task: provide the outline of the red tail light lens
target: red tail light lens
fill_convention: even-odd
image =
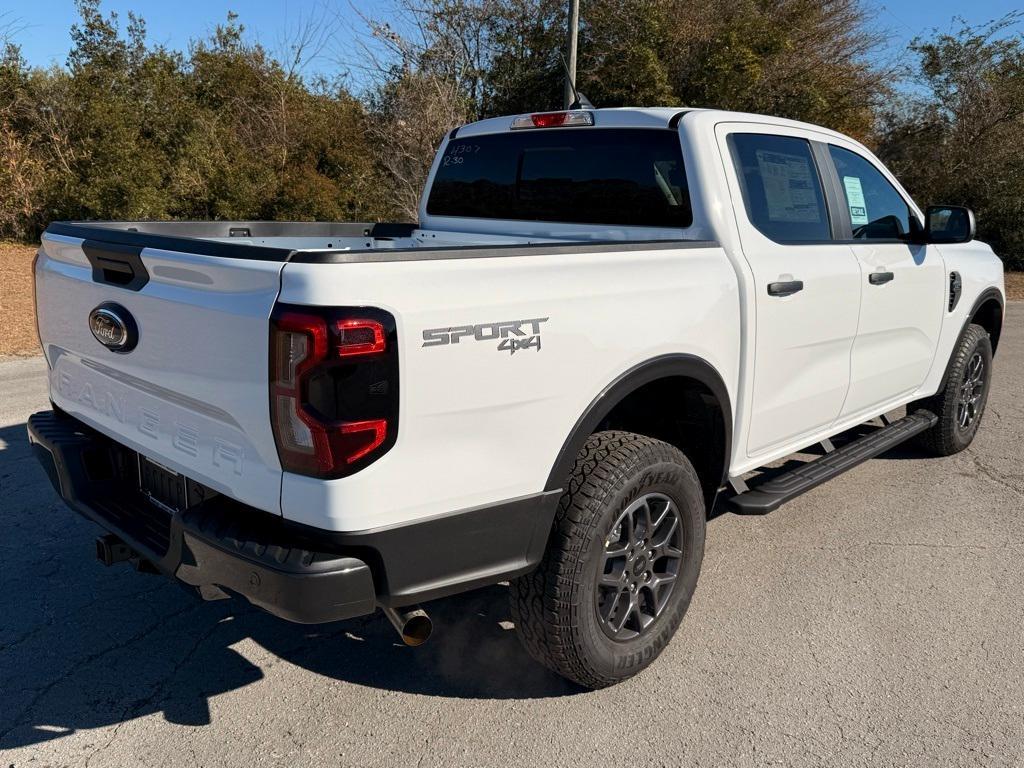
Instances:
[[[562,112],[555,112],[557,113],[536,114],[530,116],[534,127],[559,127],[564,125],[566,121],[566,113]]]
[[[273,430],[282,467],[287,471],[325,478],[341,477],[359,470],[384,454],[396,440],[398,417],[398,385],[397,340],[393,316],[373,308],[341,308],[325,310],[277,305],[271,319],[270,358],[270,399]]]
[[[341,424],[339,430],[341,435],[345,438],[345,461],[350,464],[365,456],[383,444],[387,435],[387,421],[383,419],[376,419],[359,422],[349,422]]]
[[[573,110],[568,111],[531,114],[514,118],[510,126],[512,130],[587,126],[594,126],[594,113],[586,110]]]
[[[337,327],[339,337],[338,350],[339,355],[343,357],[372,354],[383,352],[386,345],[383,325],[379,321],[360,319],[338,320]]]

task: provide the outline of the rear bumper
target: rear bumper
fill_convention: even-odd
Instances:
[[[251,509],[219,496],[173,515],[152,505],[128,480],[134,453],[117,445],[70,417],[44,411],[29,417],[28,434],[32,447],[58,493],[70,507],[115,535],[161,572],[196,587],[205,597],[222,596],[224,591],[240,595],[276,616],[298,623],[318,623],[354,617],[375,611],[376,601],[372,572],[366,563],[354,557],[314,551],[295,539],[269,516],[244,514]]]
[[[155,506],[137,488],[137,454],[64,413],[46,411],[29,417],[28,439],[57,492],[71,508],[111,532],[161,572],[196,587],[208,598],[234,593],[281,618],[300,623],[320,623],[372,613],[378,605],[403,606],[494,583],[531,571],[543,555],[560,492],[554,491],[399,526],[356,532],[333,532],[294,523],[214,493],[201,502],[173,515]]]

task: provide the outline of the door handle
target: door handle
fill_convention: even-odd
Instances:
[[[792,281],[774,282],[768,284],[767,288],[769,296],[775,296],[782,297],[791,295],[803,290],[804,285],[802,280],[793,280]]]
[[[894,272],[874,272],[869,274],[869,282],[873,285],[882,285],[891,281],[894,279]]]

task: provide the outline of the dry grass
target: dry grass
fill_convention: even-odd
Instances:
[[[1006,284],[1006,292],[1008,300],[1024,300],[1024,272],[1009,272],[1005,274]]]
[[[40,353],[36,333],[31,271],[32,261],[38,247],[7,242],[0,242],[0,321],[0,356],[11,355],[31,355]]]
[[[39,350],[34,322],[34,299],[32,291],[31,264],[37,246],[0,241],[0,342],[0,356],[38,354]],[[1011,300],[1024,300],[1024,272],[1007,272],[1006,277],[1007,297]]]

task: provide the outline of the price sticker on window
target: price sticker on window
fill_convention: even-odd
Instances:
[[[860,178],[853,176],[844,176],[843,181],[851,219],[852,226],[857,227],[867,225],[869,222],[866,205]]]

